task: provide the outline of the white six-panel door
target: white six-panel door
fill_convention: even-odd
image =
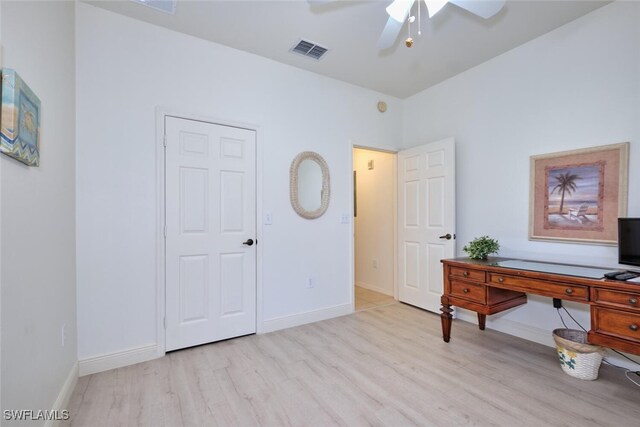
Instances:
[[[247,240],[256,241],[256,200],[255,196],[256,144],[255,131],[166,116],[165,122],[165,141],[166,293],[166,351],[174,350],[256,332],[256,246]]]
[[[400,301],[435,312],[439,311],[441,298],[443,291],[443,281],[441,259],[454,257],[455,250],[455,143],[453,138],[412,148],[398,153],[398,294]]]

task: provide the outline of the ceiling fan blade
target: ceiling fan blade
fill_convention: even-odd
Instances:
[[[401,30],[404,25],[404,22],[399,22],[390,16],[383,30],[378,42],[378,48],[382,50],[391,47],[394,43],[398,36]]]
[[[399,22],[405,22],[415,1],[416,0],[394,0],[386,9],[389,16]]]
[[[429,17],[430,18],[432,17],[442,9],[448,2],[448,0],[424,0],[426,6],[428,11]]]
[[[493,16],[499,12],[503,7],[506,1],[504,0],[476,1],[472,0],[449,0],[449,2],[485,19],[487,19]]]
[[[401,30],[408,18],[411,8],[416,0],[395,0],[387,7],[387,11],[389,17],[379,39],[378,44],[379,49],[386,49],[392,46],[397,38]]]

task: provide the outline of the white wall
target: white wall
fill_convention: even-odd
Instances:
[[[355,277],[356,285],[392,296],[394,292],[395,238],[395,212],[396,156],[391,153],[361,149],[354,149],[354,169],[357,173],[357,216],[354,220],[355,230]],[[374,161],[374,168],[369,171],[368,166],[369,161]]]
[[[1,171],[2,281],[1,295],[2,369],[2,409],[53,409],[62,389],[68,390],[77,376],[75,249],[75,149],[74,2],[10,2],[2,1],[2,23],[3,65],[16,70],[39,97],[42,107],[40,168],[31,168],[5,156],[0,156]],[[64,323],[67,327],[66,345],[61,347],[61,328]],[[30,423],[16,422],[22,426]]]
[[[273,225],[263,226],[260,242],[262,249],[263,319],[274,326],[287,324],[287,316],[337,307],[344,311],[351,304],[352,282],[350,243],[352,226],[340,224],[341,213],[351,214],[351,142],[389,149],[398,144],[401,131],[401,102],[392,98],[239,51],[136,21],[81,3],[77,5],[77,126],[78,186],[77,190],[79,359],[156,344],[156,210],[157,206],[155,108],[159,106],[197,114],[260,125],[258,145],[262,151],[261,210],[273,214]],[[289,166],[295,155],[304,150],[318,151],[327,161],[331,172],[331,201],[327,213],[318,220],[305,220],[296,215],[289,204]],[[388,112],[380,115],[375,106],[381,98],[389,104]],[[316,277],[316,288],[306,289],[306,277]]]
[[[640,4],[636,2],[615,2],[539,38],[407,99],[403,106],[404,128],[403,147],[409,147],[454,135],[457,143],[457,247],[459,256],[463,245],[474,237],[486,234],[499,239],[502,248],[499,255],[601,266],[617,266],[617,247],[528,241],[529,156],[628,141],[631,145],[629,184],[629,216],[640,216],[640,25]],[[528,304],[502,315],[492,316],[489,326],[550,344],[550,330],[561,325],[549,298],[530,296]],[[586,306],[568,304],[585,326],[589,326],[589,314]]]

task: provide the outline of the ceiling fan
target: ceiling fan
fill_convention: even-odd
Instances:
[[[414,17],[410,16],[411,9],[417,1],[418,3],[423,0],[394,0],[386,9],[389,17],[380,37],[378,41],[378,46],[381,50],[390,48],[398,37],[405,23],[409,23],[413,22]],[[507,0],[424,0],[430,18],[440,11],[447,3],[453,4],[472,13],[485,19],[492,17],[502,9]],[[311,3],[326,3],[334,0],[307,0]],[[407,48],[412,46],[413,40],[409,37],[406,41]]]

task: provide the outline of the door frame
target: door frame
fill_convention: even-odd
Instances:
[[[360,149],[393,154],[395,158],[393,176],[393,196],[392,194],[394,208],[393,213],[393,298],[398,301],[398,276],[397,272],[398,264],[398,246],[397,242],[398,224],[398,214],[397,179],[398,171],[397,156],[398,150],[380,148],[357,144],[352,141],[349,145],[349,161],[350,166],[349,171],[349,186],[350,190],[349,194],[350,208],[353,214],[354,198],[354,190],[353,169],[354,157],[353,155],[354,149]],[[356,282],[355,277],[355,216],[350,223],[350,237],[349,249],[351,262],[350,263],[351,286],[350,293],[351,297],[352,311],[355,312],[355,286]]]
[[[261,202],[263,193],[262,177],[263,150],[261,126],[255,124],[199,114],[187,112],[166,107],[156,107],[155,117],[156,121],[156,197],[157,201],[156,210],[156,345],[157,357],[163,357],[166,353],[165,326],[166,304],[166,252],[165,229],[165,152],[164,148],[165,118],[170,117],[205,122],[217,125],[239,128],[255,131],[256,135],[256,195],[256,238],[258,242],[262,241],[262,220],[263,215]],[[262,308],[263,292],[263,262],[262,245],[256,244],[256,334],[262,333],[263,327],[263,312]]]

